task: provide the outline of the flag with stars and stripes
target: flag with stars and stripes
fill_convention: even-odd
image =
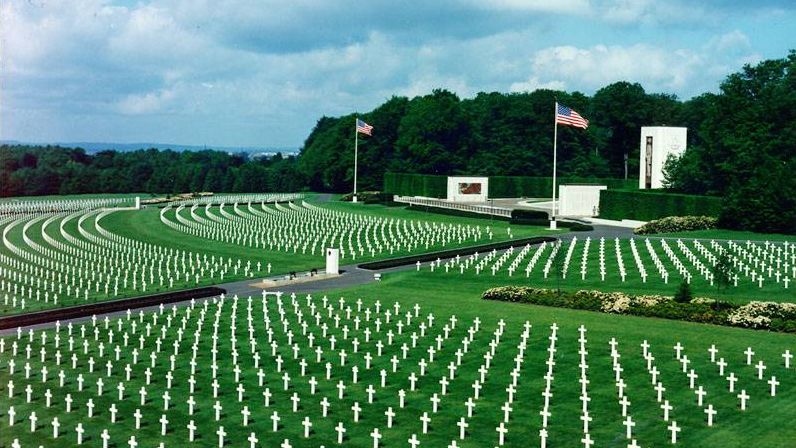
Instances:
[[[370,136],[372,133],[373,126],[369,125],[363,121],[357,118],[356,123],[356,131]]]
[[[588,127],[588,121],[575,111],[568,107],[564,106],[560,104],[557,104],[556,117],[556,123],[577,127],[585,129]]]

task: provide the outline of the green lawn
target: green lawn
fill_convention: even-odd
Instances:
[[[524,271],[539,246],[533,246],[510,277],[507,266],[518,256],[521,248],[515,248],[515,251],[493,276],[490,268],[496,259],[491,260],[477,275],[473,264],[462,274],[458,265],[452,266],[446,271],[444,263],[432,272],[429,263],[422,265],[420,274],[413,272],[413,279],[427,279],[431,281],[442,281],[463,282],[481,290],[491,287],[512,284],[562,289],[572,291],[583,289],[596,289],[606,291],[620,291],[635,294],[650,294],[673,295],[684,278],[662,250],[660,240],[651,239],[654,250],[669,274],[667,284],[657,270],[651,256],[646,249],[643,238],[636,238],[637,251],[648,275],[645,283],[637,267],[627,239],[620,240],[623,263],[627,273],[623,282],[619,269],[614,247],[614,240],[605,240],[605,280],[601,278],[599,267],[599,240],[592,240],[586,260],[587,268],[585,278],[581,274],[581,268],[584,240],[579,238],[572,254],[566,278],[562,279],[556,275],[553,268],[545,278],[543,269],[552,249],[550,245],[542,253],[528,277]],[[732,285],[719,289],[716,281],[712,286],[685,257],[678,249],[675,242],[670,239],[669,244],[692,274],[691,288],[694,297],[709,297],[737,303],[744,303],[754,300],[796,302],[796,282],[791,281],[787,290],[783,282],[777,283],[774,277],[765,279],[762,289],[742,272],[738,272],[740,278],[737,287]],[[698,259],[707,266],[710,266],[704,256],[699,255]],[[568,246],[566,242],[560,251],[562,257]],[[704,246],[708,246],[708,241],[703,241]],[[690,245],[693,254],[697,251]]]
[[[454,314],[466,321],[475,317],[491,322],[502,319],[506,322],[509,334],[516,335],[524,321],[529,320],[534,326],[529,351],[531,358],[523,367],[523,378],[529,374],[528,384],[521,381],[519,396],[520,406],[515,406],[508,440],[511,446],[538,446],[544,365],[550,325],[555,322],[562,329],[553,388],[550,446],[581,446],[580,391],[577,348],[578,326],[583,325],[587,328],[588,347],[590,411],[594,419],[591,432],[598,446],[626,447],[609,352],[608,342],[614,336],[618,341],[624,380],[628,386],[631,414],[637,425],[634,432],[641,446],[669,446],[669,438],[639,345],[645,340],[649,342],[667,390],[664,394],[674,407],[674,418],[683,429],[678,445],[690,447],[784,447],[796,439],[796,429],[789,422],[796,414],[796,403],[793,399],[796,380],[793,369],[784,370],[781,354],[787,349],[794,351],[796,339],[791,335],[644,318],[509,303],[487,302],[480,299],[483,282],[403,272],[385,275],[382,281],[359,287],[328,292],[329,297],[361,298],[365,303],[399,301],[403,303],[417,303],[442,315]],[[708,392],[707,399],[718,411],[714,427],[708,428],[701,408],[697,407],[695,394],[688,388],[688,379],[675,359],[673,347],[678,341],[682,343],[699,377],[698,381]],[[756,405],[743,412],[738,409],[738,399],[727,391],[727,381],[718,376],[718,368],[710,362],[707,350],[714,343],[729,365],[725,376],[732,372],[743,380],[736,385],[736,392],[742,388],[756,398]],[[782,382],[775,398],[768,395],[768,385],[757,379],[756,369],[746,365],[744,351],[749,345],[756,351],[755,362],[760,358],[767,364],[764,380],[773,374]],[[480,427],[485,434],[484,443],[463,446],[491,446],[496,444],[495,420]],[[512,359],[517,351],[512,337],[511,348],[503,359]],[[504,393],[491,407],[496,413],[504,398]],[[452,426],[446,433],[455,433],[457,428]]]
[[[793,397],[796,375],[783,369],[781,352],[796,349],[796,339],[789,335],[504,303],[480,301],[480,290],[465,282],[414,280],[408,274],[387,275],[382,282],[327,294],[334,312],[322,311],[316,321],[308,302],[323,307],[323,294],[297,298],[295,306],[284,298],[285,328],[273,295],[265,311],[259,298],[252,300],[252,335],[264,374],[264,386],[258,384],[247,320],[249,304],[243,298],[234,308],[230,298],[222,308],[210,304],[200,331],[196,351],[196,414],[188,416],[189,380],[191,355],[201,304],[187,316],[185,308],[178,310],[170,326],[162,315],[156,323],[147,315],[142,322],[153,324],[149,337],[140,323],[129,347],[124,347],[120,334],[132,331],[132,322],[122,317],[121,333],[113,320],[108,325],[117,332],[112,345],[104,323],[98,322],[99,340],[95,340],[91,323],[86,323],[88,350],[84,355],[80,327],[74,329],[77,367],[72,370],[66,328],[61,329],[62,366],[55,366],[53,330],[48,331],[46,361],[39,361],[42,336],[34,334],[31,359],[26,359],[27,336],[22,337],[16,357],[9,349],[16,336],[6,338],[6,350],[0,358],[0,445],[7,446],[17,437],[23,445],[61,446],[76,442],[75,426],[82,421],[88,445],[100,445],[99,434],[107,428],[115,446],[125,446],[131,434],[144,446],[167,445],[217,446],[216,428],[224,426],[227,446],[249,446],[245,439],[254,431],[262,446],[276,446],[288,438],[293,447],[337,446],[334,428],[341,421],[346,429],[345,446],[373,446],[369,434],[379,427],[382,446],[407,446],[407,439],[416,433],[423,446],[446,446],[459,435],[455,423],[466,414],[466,403],[500,320],[506,323],[464,439],[457,444],[463,447],[497,446],[496,428],[503,418],[503,407],[525,320],[532,324],[508,425],[507,446],[537,446],[551,324],[558,324],[548,446],[576,447],[582,437],[578,327],[586,326],[590,434],[599,446],[626,447],[608,342],[616,337],[636,438],[641,446],[668,446],[669,437],[639,345],[647,339],[665,390],[664,396],[674,408],[671,415],[681,428],[680,447],[786,447],[796,436],[792,422],[796,409]],[[674,354],[673,345],[682,343],[710,403],[718,412],[714,427],[706,427],[705,417]],[[714,343],[739,381],[735,386],[751,395],[748,410],[742,412],[706,351]],[[477,317],[482,324],[443,396],[439,383]],[[754,368],[746,365],[743,350],[749,345],[766,365],[765,379],[774,374],[780,382],[776,398],[769,396],[767,383],[756,379]],[[388,325],[383,312],[399,301],[402,315],[417,303],[421,307],[420,316],[398,336],[395,316]],[[213,410],[212,329],[219,328],[218,352],[221,417],[217,423]],[[263,311],[267,314],[283,365],[292,380],[285,391],[270,345]],[[443,345],[423,377],[419,365],[438,334]],[[232,352],[234,333],[244,395],[238,402]],[[172,370],[168,362],[181,327],[186,331]],[[146,368],[152,372],[146,404],[140,405],[138,392],[146,383]],[[167,372],[173,374],[170,408],[164,411]],[[193,419],[202,437],[189,444],[187,425]],[[57,416],[62,425],[60,439],[52,439],[51,419]],[[131,357],[140,333],[145,337],[137,365]],[[435,323],[420,337],[420,322],[431,312]],[[155,340],[161,338],[164,347],[151,368],[149,354],[157,351]],[[391,406],[396,414],[393,428],[387,428],[384,412]],[[324,351],[320,363],[309,343],[309,334]],[[445,339],[443,328],[454,314],[459,322]],[[301,423],[306,416],[313,424],[309,438],[304,438]],[[39,418],[35,434],[30,432],[28,417],[34,410]],[[278,432],[272,432],[270,416],[276,410],[281,418]],[[430,433],[422,435],[422,413],[431,416]],[[285,329],[291,330],[299,351],[295,359]],[[354,422],[351,408],[356,401],[363,410],[359,422]],[[163,413],[169,421],[167,434],[161,437],[159,419]],[[248,427],[243,426],[241,412],[244,405],[252,412]],[[325,396],[330,403],[328,418],[322,417],[320,402]],[[442,399],[438,413],[433,413],[431,399],[435,392]],[[142,429],[134,429],[136,408],[144,414]],[[53,394],[53,406],[47,409],[43,395],[48,388]],[[115,361],[110,346],[122,344],[120,361]],[[345,296],[352,313],[339,309],[338,298]],[[410,391],[409,374],[419,375],[417,390]],[[8,407],[15,407],[16,425],[9,427]],[[67,392],[74,400],[71,413],[64,412]],[[88,418],[86,404],[90,398],[96,406],[93,417]],[[367,385],[375,386],[375,402],[368,403]],[[406,390],[405,408],[400,409],[397,391]],[[117,424],[110,423],[110,406],[118,408]],[[319,383],[315,394],[311,394],[309,380],[313,375]],[[291,398],[295,392],[302,402],[294,413]],[[338,381],[347,385],[343,399],[338,399]],[[389,360],[394,353],[400,361],[394,374]],[[386,386],[381,388],[379,370],[388,371]],[[266,387],[273,395],[267,408],[262,394]],[[56,375],[63,368],[67,379],[62,388]],[[349,357],[342,367],[338,351],[344,348]],[[94,373],[89,371],[88,357],[99,361]],[[82,373],[86,386],[79,392],[76,376]],[[125,383],[124,399],[119,400],[116,385]],[[353,383],[352,365],[359,366],[358,384]],[[326,379],[324,364],[333,363],[331,378]],[[41,364],[49,366],[47,381],[42,381]],[[33,402],[27,404],[25,388],[31,385]],[[15,382],[13,397],[8,398],[8,379]],[[366,352],[374,357],[370,370],[365,367]],[[131,379],[126,381],[123,366],[131,364]],[[404,360],[399,346],[405,342],[410,347]],[[392,345],[387,343],[387,328],[396,334]],[[31,377],[26,380],[22,365],[31,365]],[[296,310],[300,309],[308,330],[303,330]],[[98,395],[97,379],[104,379],[103,395]],[[9,359],[17,361],[13,377],[9,372]],[[383,356],[377,356],[377,340],[384,344]],[[109,377],[104,364],[110,359],[114,366]],[[412,348],[412,331],[417,333],[419,343]],[[307,360],[307,369],[302,376],[300,359]],[[104,356],[99,355],[99,341],[106,344]],[[328,335],[323,338],[320,324],[328,325]],[[375,302],[381,302],[381,315],[375,313]],[[337,339],[335,351],[331,350],[331,335]],[[376,331],[375,317],[379,317],[383,325]],[[361,342],[354,354],[353,339]],[[366,343],[365,328],[372,332]],[[344,340],[343,327],[351,331]],[[356,299],[364,303],[358,312]]]
[[[24,311],[19,301],[15,307],[12,299],[6,303],[5,294],[0,305],[0,314],[8,314],[48,309],[57,306],[65,306],[76,305],[126,297],[152,294],[169,290],[177,290],[209,285],[218,283],[223,281],[219,275],[212,278],[208,274],[197,281],[192,275],[187,281],[183,278],[175,279],[174,286],[170,287],[166,279],[161,286],[158,280],[148,285],[147,289],[143,290],[140,285],[135,290],[129,282],[126,288],[121,282],[118,296],[113,296],[111,287],[108,294],[104,292],[104,287],[92,288],[87,297],[82,293],[79,298],[68,294],[64,287],[66,280],[56,285],[63,290],[58,294],[59,300],[57,305],[51,300],[45,301],[44,290],[48,291],[41,282],[38,288],[32,288],[42,294],[37,298],[37,292],[33,292],[32,296],[25,295],[26,301]],[[40,254],[27,245],[23,237],[23,224],[18,224],[8,234],[8,239],[12,244],[25,249],[28,253]],[[28,228],[27,235],[33,242],[49,249],[54,249],[44,239],[41,232],[43,221],[39,221]],[[49,225],[46,234],[61,244],[67,243],[60,231],[59,227],[61,220],[59,219]],[[68,234],[86,243],[78,230],[78,217],[67,221],[64,229]],[[224,254],[225,258],[241,259],[244,265],[250,260],[255,271],[258,259],[251,257],[243,257]],[[84,229],[97,236],[93,217],[84,221]],[[247,278],[242,271],[237,275],[228,273],[223,282],[227,282]],[[261,272],[257,272],[255,279],[267,275],[266,262],[262,261]],[[7,255],[13,255],[6,246],[0,246],[0,253]],[[124,266],[131,267],[133,263],[127,263],[125,258]],[[89,264],[76,267],[86,269]],[[213,255],[220,256],[211,252],[208,256]],[[96,248],[90,244],[86,247]],[[89,278],[90,273],[83,276]],[[99,263],[98,259],[92,263]],[[203,254],[208,252],[198,251]],[[110,219],[113,215],[104,219]],[[14,271],[20,272],[18,268]],[[103,272],[108,273],[107,269]]]
[[[686,238],[728,240],[745,241],[749,240],[754,241],[785,241],[796,242],[796,235],[774,234],[718,229],[712,230],[703,230],[680,232],[665,233],[650,235],[650,237],[671,237]]]
[[[261,249],[197,237],[169,228],[161,222],[159,217],[160,209],[152,207],[139,210],[127,210],[117,211],[106,216],[100,222],[105,229],[117,235],[164,248],[184,251],[202,256],[241,260],[244,265],[250,262],[254,269],[259,261],[261,268],[252,278],[283,274],[293,271],[307,271],[314,268],[323,268],[324,260],[321,254]],[[490,226],[494,234],[493,241],[550,233],[542,227],[518,227],[509,234],[507,223],[478,219],[465,219],[386,207],[334,202],[321,204],[332,209],[376,216],[450,224],[467,224],[484,228]],[[76,297],[60,293],[58,306],[82,304],[115,298],[120,298],[227,282],[248,278],[241,273],[236,275],[229,273],[223,278],[204,276],[197,281],[192,277],[187,281],[183,278],[177,279],[173,286],[169,286],[167,278],[162,286],[158,281],[147,286],[146,292],[129,284],[121,287],[118,296],[106,295],[103,287],[92,289],[87,297]],[[488,243],[488,239],[484,236],[480,241],[469,240],[444,246],[436,244],[426,248],[421,246],[410,252],[402,250],[393,253],[382,252],[373,257],[368,253],[353,260],[350,256],[344,256],[340,264],[357,263],[454,247]],[[33,311],[54,307],[53,301],[45,301],[43,292],[40,297],[26,295],[25,311]],[[26,243],[22,234],[23,224],[19,224],[9,232],[8,237],[13,244],[35,253]],[[42,221],[30,226],[27,235],[34,242],[51,249],[53,248],[41,237]],[[23,311],[19,302],[14,306],[13,293],[8,300],[0,300],[0,313],[7,314]],[[67,243],[59,231],[60,218],[50,225],[47,231],[49,236],[62,243]],[[65,231],[79,239],[83,239],[77,228],[78,219],[74,218],[66,224]],[[84,228],[91,233],[97,234],[93,217],[84,221]],[[0,247],[0,253],[17,258],[7,247]],[[204,206],[198,209],[199,216],[205,216]],[[174,221],[174,212],[170,211],[168,216]],[[269,263],[273,266],[269,275],[267,269]],[[15,266],[14,271],[28,273]],[[218,207],[213,207],[214,212],[218,215]],[[91,263],[97,263],[102,260],[95,260]]]

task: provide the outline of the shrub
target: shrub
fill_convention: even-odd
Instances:
[[[671,216],[651,221],[635,229],[634,233],[642,235],[688,231],[715,229],[717,226],[717,218],[706,216]]]
[[[548,212],[544,211],[519,209],[514,209],[511,213],[511,220],[520,219],[535,219],[548,220],[549,216]]]
[[[674,301],[678,303],[687,303],[691,302],[692,298],[692,293],[690,285],[687,281],[683,280],[679,286],[676,292],[674,297]]]
[[[568,228],[571,231],[581,232],[582,231],[590,231],[594,230],[594,227],[590,225],[574,222],[560,222],[559,225],[564,228]]]
[[[728,316],[728,321],[732,325],[750,328],[770,328],[773,320],[792,321],[796,321],[796,304],[788,303],[764,302],[754,301],[739,307],[730,312]]]
[[[609,313],[661,318],[713,324],[788,332],[796,332],[796,303],[754,302],[741,306],[705,298],[690,299],[690,287],[685,283],[689,300],[679,301],[671,297],[652,295],[643,295],[635,296],[619,292],[605,292],[590,290],[581,290],[574,293],[559,293],[555,290],[515,286],[492,288],[483,293],[482,298],[486,300],[494,300],[595,311]]]
[[[393,195],[391,194],[378,191],[366,191],[362,192],[357,193],[358,200],[367,204],[388,204],[393,203]],[[349,193],[341,197],[339,201],[351,202],[353,198],[353,193]]]

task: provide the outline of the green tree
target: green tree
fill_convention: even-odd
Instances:
[[[690,285],[687,280],[684,279],[680,284],[674,296],[674,301],[678,303],[689,303],[692,299],[692,291]]]
[[[735,273],[731,257],[727,251],[723,251],[718,256],[715,263],[712,267],[712,272],[714,279],[714,283],[716,286],[718,291],[725,290],[732,284],[733,276]]]

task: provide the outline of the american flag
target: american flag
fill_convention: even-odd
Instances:
[[[576,112],[568,107],[562,105],[557,103],[556,119],[556,123],[577,127],[585,129],[588,127],[588,121]]]
[[[363,121],[357,118],[356,121],[356,131],[370,136],[372,133],[373,126],[369,125]]]

